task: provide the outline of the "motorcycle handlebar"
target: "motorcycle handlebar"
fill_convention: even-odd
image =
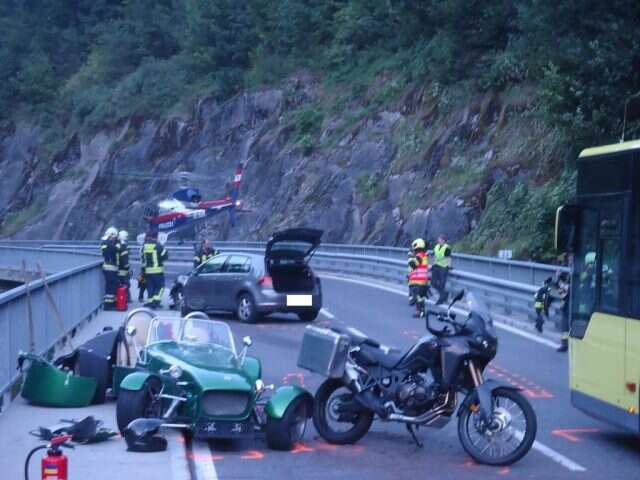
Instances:
[[[426,326],[427,330],[434,335],[438,336],[455,335],[461,332],[463,327],[454,320],[455,316],[452,318],[448,315],[442,312],[435,312],[427,310],[425,318]],[[429,321],[429,317],[433,315],[437,317],[438,320],[444,323],[450,324],[453,328],[453,332],[450,332],[449,328],[446,326],[440,330],[434,329],[430,326]]]

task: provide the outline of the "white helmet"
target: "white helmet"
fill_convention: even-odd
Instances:
[[[107,228],[105,235],[106,238],[116,237],[118,236],[118,232],[116,228],[112,226],[112,227]]]
[[[121,242],[127,242],[129,236],[127,231],[123,230],[122,230],[118,233],[118,237]]]

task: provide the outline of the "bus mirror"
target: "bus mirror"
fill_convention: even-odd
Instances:
[[[573,205],[565,205],[558,208],[556,214],[555,243],[556,250],[563,252],[569,252],[574,250],[580,215],[580,207]]]

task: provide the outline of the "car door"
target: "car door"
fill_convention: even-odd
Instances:
[[[186,293],[189,307],[198,310],[207,310],[223,308],[219,306],[222,296],[218,284],[220,278],[224,273],[229,255],[217,255],[201,266],[192,274],[187,284]]]
[[[233,254],[229,256],[224,272],[218,276],[217,286],[219,287],[221,297],[220,302],[220,308],[231,310],[235,309],[237,296],[241,288],[246,282],[250,275],[251,267],[251,257],[244,255]]]

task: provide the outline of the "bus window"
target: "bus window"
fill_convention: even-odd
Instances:
[[[601,273],[600,307],[604,310],[615,311],[619,310],[620,251],[619,249],[620,239],[608,239],[602,241],[602,261],[600,275]]]
[[[592,209],[583,209],[580,213],[580,220],[578,226],[578,235],[576,249],[573,261],[573,273],[571,281],[571,287],[572,293],[571,297],[572,307],[571,335],[582,338],[595,307],[596,299],[597,245],[599,229],[598,212]]]
[[[608,311],[619,314],[622,307],[620,300],[620,284],[621,264],[620,259],[622,250],[621,246],[622,238],[620,224],[620,211],[622,206],[620,201],[613,200],[610,207],[602,210],[600,222],[600,240],[602,261],[599,265],[599,280],[600,284],[599,295],[599,308],[604,311]]]

